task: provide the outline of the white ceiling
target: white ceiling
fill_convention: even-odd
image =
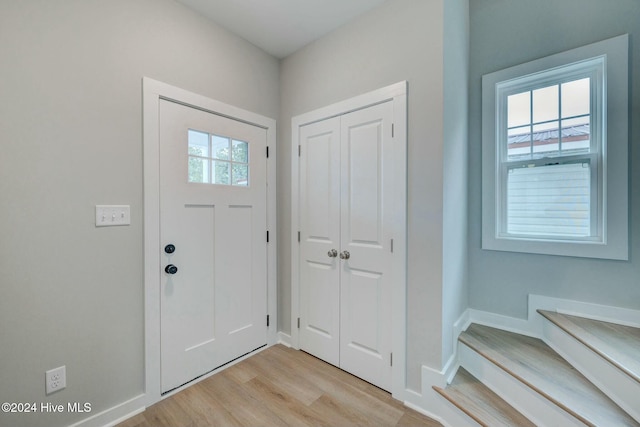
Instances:
[[[386,0],[176,0],[198,12],[220,25],[276,57],[283,58],[309,43],[319,38],[382,3]]]

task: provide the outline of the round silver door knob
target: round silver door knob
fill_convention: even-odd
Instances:
[[[334,258],[338,256],[338,253],[336,249],[330,249],[332,250],[328,251],[328,255],[330,258]]]
[[[350,258],[350,254],[349,252],[345,250],[340,253],[340,258],[346,260]]]
[[[165,272],[168,274],[173,275],[177,273],[178,271],[178,269],[175,265],[171,264],[170,264],[165,267]]]

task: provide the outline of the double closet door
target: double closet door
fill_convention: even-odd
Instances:
[[[386,390],[391,390],[392,369],[391,312],[391,288],[393,245],[391,232],[393,205],[393,101],[299,127],[300,154],[299,179],[300,261],[299,270],[300,296],[299,343],[301,349]]]

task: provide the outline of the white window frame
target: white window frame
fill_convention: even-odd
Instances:
[[[524,166],[539,167],[552,163],[566,164],[571,163],[589,163],[591,176],[590,205],[591,235],[587,237],[575,237],[561,236],[560,240],[576,240],[602,242],[604,237],[602,224],[603,206],[601,202],[602,189],[607,177],[601,174],[605,136],[603,131],[604,117],[604,88],[606,59],[603,55],[588,60],[570,64],[522,77],[496,83],[496,108],[497,120],[496,151],[498,168],[497,191],[496,227],[499,238],[512,239],[557,240],[559,237],[521,234],[510,234],[507,230],[507,182],[509,170]],[[525,160],[509,160],[507,150],[508,137],[507,132],[507,100],[508,96],[520,93],[576,80],[589,77],[591,98],[590,119],[590,152],[581,154],[544,156]],[[563,120],[559,108],[559,121]]]
[[[484,75],[482,79],[482,147],[483,151],[482,218],[482,249],[595,258],[628,260],[628,36],[624,35]],[[584,238],[564,238],[555,236],[514,235],[506,232],[506,207],[507,172],[510,162],[506,162],[506,96],[512,94],[583,77],[591,77],[591,153],[574,156],[559,156],[560,163],[581,160],[591,163],[591,201],[592,235]],[[544,159],[534,159],[529,163],[536,165],[546,164]]]

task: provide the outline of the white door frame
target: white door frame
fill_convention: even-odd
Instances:
[[[269,154],[267,165],[267,225],[269,232],[269,243],[267,249],[267,313],[270,317],[270,324],[267,334],[267,346],[277,343],[277,322],[276,269],[277,264],[276,195],[276,170],[275,166],[276,150],[276,124],[275,120],[151,79],[146,77],[143,80],[143,136],[144,200],[144,298],[145,318],[144,322],[145,340],[145,385],[146,407],[162,399],[160,377],[160,281],[161,277],[160,250],[160,200],[159,133],[159,105],[161,98],[208,112],[254,125],[266,129]],[[180,391],[184,386],[173,391]]]
[[[405,401],[406,377],[406,299],[407,243],[407,82],[404,81],[325,107],[292,118],[292,129],[291,220],[291,342],[294,348],[299,349],[299,337],[297,320],[300,315],[299,300],[299,253],[298,249],[299,213],[299,127],[308,124],[344,114],[388,101],[393,101],[394,143],[394,202],[395,210],[392,216],[392,226],[394,238],[394,245],[392,303],[392,345],[393,357],[392,380],[392,395],[397,399]]]

